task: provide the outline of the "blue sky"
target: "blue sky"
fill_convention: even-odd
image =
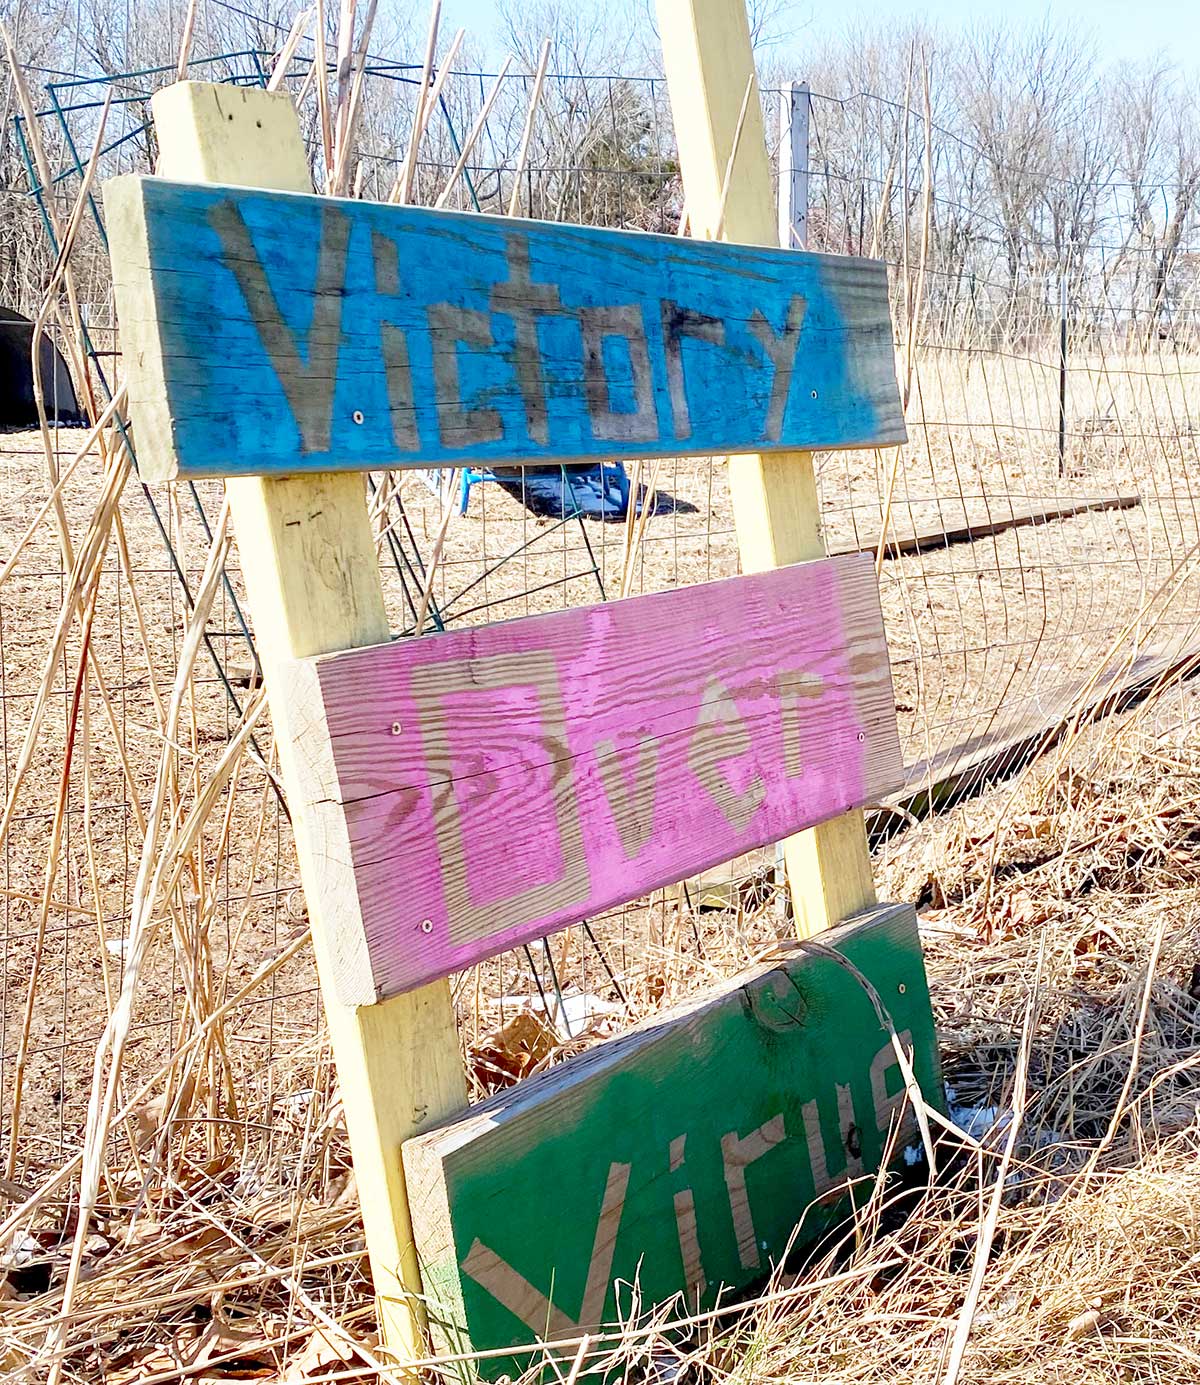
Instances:
[[[795,0],[792,23],[795,33],[788,44],[802,67],[805,32],[822,31],[862,17],[901,18],[920,15],[949,27],[1008,20],[1016,24],[1037,24],[1047,13],[1054,19],[1077,23],[1093,33],[1103,62],[1147,58],[1163,52],[1184,67],[1200,62],[1200,4],[1193,0],[1035,0],[916,0],[839,0],[836,5]],[[450,30],[461,24],[480,39],[492,40],[496,14],[495,0],[444,0],[443,25]],[[573,0],[583,10],[604,11],[604,0]]]
[[[1180,62],[1198,59],[1197,44],[1200,39],[1200,12],[1194,0],[1093,0],[1087,4],[1076,0],[1005,0],[1005,4],[986,0],[929,0],[925,3],[907,3],[903,0],[873,0],[869,5],[851,0],[838,6],[847,16],[872,14],[899,17],[922,15],[949,27],[1006,20],[1013,23],[1036,24],[1048,15],[1055,20],[1077,23],[1093,32],[1104,60],[1140,59],[1164,50]]]

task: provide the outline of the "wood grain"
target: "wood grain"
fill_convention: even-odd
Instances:
[[[353,876],[357,895],[347,901],[347,933],[362,923],[361,945],[346,938],[340,992],[347,1001],[389,994],[452,971],[880,796],[897,784],[901,765],[887,655],[872,562],[855,556],[330,656],[296,665],[287,696],[304,765],[305,807],[325,823],[330,878],[340,893]]]
[[[130,176],[105,186],[110,249],[140,469],[144,478],[440,465],[489,460],[514,463],[700,454],[747,448],[865,447],[903,440],[884,267],[880,262],[360,202],[183,184]]]
[[[636,1280],[643,1312],[679,1293],[693,1309],[763,1278],[781,1258],[798,1223],[802,1247],[843,1214],[846,1182],[877,1171],[892,1120],[901,1122],[900,1149],[912,1138],[913,1120],[890,1039],[859,981],[829,957],[789,951],[548,1072],[473,1108],[469,1114],[407,1142],[403,1154],[435,1343],[444,1350],[490,1350],[574,1335],[615,1319]],[[937,1050],[914,912],[908,906],[882,906],[824,935],[821,942],[852,962],[874,987],[904,1042],[926,1101],[943,1106]],[[517,1375],[528,1361],[515,1353],[478,1364],[481,1376]]]

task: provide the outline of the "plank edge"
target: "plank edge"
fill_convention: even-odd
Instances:
[[[337,920],[336,927],[328,929],[326,942],[335,997],[340,1003],[352,1006],[371,1005],[386,997],[375,978],[344,810],[337,797],[337,774],[330,741],[318,662],[315,658],[283,661],[276,674],[279,693],[288,709],[287,720],[293,776],[301,790],[301,800],[311,839],[310,850],[319,851],[325,864],[310,888],[322,899],[321,914]]]
[[[131,420],[138,479],[153,483],[177,479],[181,472],[174,444],[174,431],[169,406],[154,283],[150,270],[148,233],[142,177],[129,174],[107,180],[103,186],[105,232],[108,242],[122,365],[127,391],[127,411]]]

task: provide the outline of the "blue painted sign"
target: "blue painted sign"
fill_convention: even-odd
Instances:
[[[227,475],[440,465],[493,460],[533,462],[882,445],[903,439],[884,268],[879,262],[290,194],[121,177],[106,185],[108,232],[140,467],[147,476]]]

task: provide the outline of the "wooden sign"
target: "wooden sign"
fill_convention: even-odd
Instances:
[[[854,555],[604,604],[328,655],[291,666],[279,694],[291,709],[304,812],[321,824],[324,889],[332,902],[357,899],[336,931],[338,996],[357,1005],[416,986],[884,795],[902,780],[902,764],[874,565],[867,555]]]
[[[906,438],[896,383],[885,266],[880,262],[273,192],[121,177],[105,185],[106,224],[139,466],[143,479],[439,465],[496,460],[511,463],[882,445]]]
[[[442,1351],[481,1351],[577,1336],[629,1313],[636,1283],[642,1310],[682,1294],[681,1312],[693,1311],[765,1277],[784,1255],[799,1223],[798,1244],[814,1240],[843,1212],[846,1181],[866,1175],[858,1200],[865,1201],[893,1122],[900,1124],[898,1152],[918,1137],[893,1044],[860,982],[832,959],[799,951],[788,953],[563,1065],[475,1107],[468,1114],[404,1143],[403,1159],[431,1326]],[[821,945],[847,957],[872,984],[901,1038],[927,1101],[942,1105],[937,1048],[914,911],[909,906],[883,906],[821,936]],[[480,1375],[517,1377],[529,1360],[514,1356],[480,1361]]]

